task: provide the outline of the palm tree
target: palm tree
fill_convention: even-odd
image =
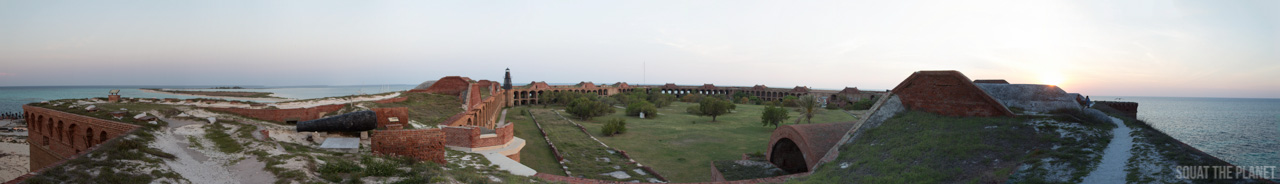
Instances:
[[[818,103],[814,96],[810,95],[806,95],[801,97],[797,100],[797,104],[799,108],[800,115],[806,119],[806,123],[811,123],[811,118],[815,115]]]

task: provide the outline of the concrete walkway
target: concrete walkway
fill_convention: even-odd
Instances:
[[[1097,168],[1083,179],[1083,183],[1124,183],[1126,175],[1125,167],[1127,161],[1132,155],[1131,151],[1133,144],[1133,139],[1130,134],[1131,129],[1126,126],[1120,118],[1111,117],[1113,123],[1117,124],[1119,127],[1112,130],[1113,138],[1104,151],[1103,159]]]

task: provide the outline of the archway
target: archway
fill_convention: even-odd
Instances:
[[[784,138],[775,143],[772,149],[772,155],[770,155],[769,161],[781,169],[790,173],[795,173],[808,172],[808,167],[804,157],[804,153],[800,149],[797,144],[790,139]]]

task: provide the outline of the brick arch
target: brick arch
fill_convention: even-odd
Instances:
[[[806,124],[785,125],[781,126],[774,130],[770,138],[769,149],[766,153],[766,157],[772,163],[789,172],[806,172],[818,164],[819,160],[834,146],[835,146],[848,130],[853,127],[854,122],[844,122],[842,123]],[[803,164],[797,165],[796,161],[802,161]],[[798,160],[796,157],[802,157]]]
[[[106,141],[109,137],[106,131],[104,130],[102,131],[101,131],[98,137],[98,139],[97,143],[100,144]]]
[[[94,131],[92,127],[87,127],[87,128],[84,135],[84,141],[85,145],[91,145],[96,143],[94,139]]]
[[[65,139],[63,136],[64,125],[63,121],[59,120],[56,122],[58,122],[56,126],[56,130],[51,132],[56,135],[55,136],[58,141],[64,141]]]
[[[64,138],[71,147],[79,149],[81,148],[81,145],[77,144],[75,140],[77,136],[76,133],[76,129],[79,128],[78,124],[74,123],[70,123],[68,127],[65,131],[66,137]],[[79,153],[78,149],[76,153]]]

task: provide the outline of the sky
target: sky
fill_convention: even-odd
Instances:
[[[879,1],[329,1],[14,1],[0,1],[0,86],[133,85],[345,85],[412,84],[454,75],[502,81],[503,69],[510,67],[516,86],[534,81],[662,84],[736,86],[765,85],[775,87],[807,86],[819,89],[891,89],[916,70],[959,70],[972,79],[1005,79],[1013,83],[1055,83],[1067,91],[1097,96],[1154,96],[1280,98],[1280,1],[1254,0],[1226,1],[1131,0],[1061,1]]]

